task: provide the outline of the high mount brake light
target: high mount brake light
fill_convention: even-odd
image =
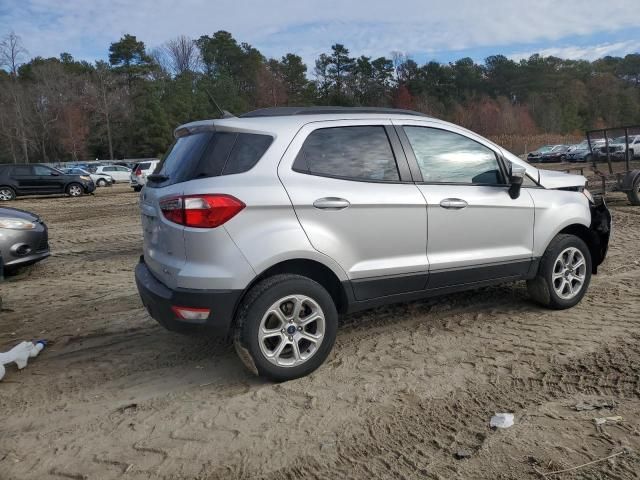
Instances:
[[[166,219],[172,222],[182,225],[195,228],[215,228],[225,223],[245,208],[245,204],[233,196],[221,194],[204,194],[202,195],[193,195],[174,197],[168,198],[160,201],[160,207],[163,214]]]

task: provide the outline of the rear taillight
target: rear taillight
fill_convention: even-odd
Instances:
[[[197,228],[214,228],[223,224],[232,218],[242,210],[246,205],[235,197],[229,195],[217,194],[207,194],[205,195],[193,195],[168,198],[160,201],[160,208],[165,218],[170,221],[182,225]]]
[[[140,176],[142,175],[142,171],[141,168],[137,168],[135,171],[135,176]]]

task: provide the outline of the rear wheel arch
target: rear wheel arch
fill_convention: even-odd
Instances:
[[[343,285],[336,274],[328,267],[320,262],[315,260],[305,259],[289,259],[270,266],[253,279],[251,283],[244,289],[243,293],[237,302],[234,312],[234,323],[237,312],[237,308],[242,302],[247,293],[259,282],[270,277],[281,274],[293,274],[303,276],[315,281],[325,288],[332,298],[339,313],[346,311],[348,304],[348,298]]]

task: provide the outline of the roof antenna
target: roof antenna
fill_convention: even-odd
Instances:
[[[225,110],[221,109],[219,105],[208,89],[206,90],[205,90],[209,98],[221,114],[221,118],[223,119],[230,118],[236,118],[233,114]]]

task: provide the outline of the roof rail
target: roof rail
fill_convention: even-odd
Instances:
[[[354,114],[358,113],[381,114],[399,114],[428,117],[428,115],[410,110],[389,108],[369,107],[353,107],[331,106],[316,106],[314,107],[281,107],[263,108],[248,112],[239,117],[244,118],[265,117],[280,116],[305,115],[328,114]]]

